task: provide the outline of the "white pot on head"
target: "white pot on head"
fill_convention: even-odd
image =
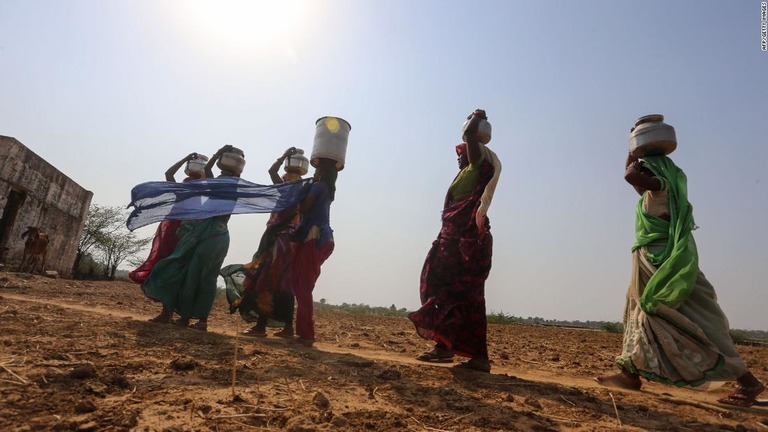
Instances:
[[[632,155],[639,158],[655,155],[667,155],[673,152],[677,148],[676,134],[674,128],[670,125],[664,123],[664,117],[660,114],[651,114],[640,117],[635,123],[635,126],[631,129],[629,137],[629,150]]]
[[[237,148],[233,147],[230,151],[222,153],[217,162],[218,169],[239,175],[242,173],[245,164],[244,153],[243,151]]]
[[[304,155],[304,149],[295,149],[295,152],[287,158],[286,158],[284,166],[285,171],[302,176],[308,173],[309,161]]]
[[[188,176],[195,174],[201,177],[205,177],[205,167],[209,159],[208,157],[200,153],[196,153],[194,158],[188,161],[184,172]]]
[[[478,126],[478,139],[481,144],[485,144],[489,143],[492,137],[492,128],[490,123],[486,120],[481,120]],[[462,137],[464,137],[466,129],[469,124],[470,120],[466,120],[462,127]]]
[[[340,171],[344,168],[345,158],[349,133],[351,129],[351,125],[345,120],[337,117],[328,116],[319,118],[316,122],[316,128],[310,162],[313,167],[317,167],[320,159],[322,158],[336,161],[336,169]]]

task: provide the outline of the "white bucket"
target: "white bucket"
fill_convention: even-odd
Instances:
[[[316,121],[316,129],[310,161],[313,167],[317,167],[319,162],[318,158],[324,158],[336,161],[336,167],[340,172],[344,167],[348,136],[352,126],[346,121],[337,117],[326,116],[321,118]]]

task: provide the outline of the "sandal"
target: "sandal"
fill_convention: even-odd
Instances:
[[[189,319],[177,318],[179,319],[172,320],[171,323],[178,326],[183,327],[189,327],[190,323],[189,324]]]
[[[486,373],[490,373],[491,367],[490,362],[485,359],[478,359],[472,358],[472,359],[459,363],[452,367],[459,369],[467,369]]]
[[[148,319],[148,322],[164,324],[170,324],[172,321],[172,317],[167,315],[162,315],[162,314],[152,318]]]
[[[453,361],[454,353],[449,350],[442,348],[435,347],[431,351],[427,351],[421,354],[416,357],[417,360],[426,362],[435,363],[450,363]]]
[[[765,384],[759,381],[756,385],[748,387],[741,385],[737,385],[735,391],[731,394],[718,400],[719,403],[742,407],[750,407],[758,403],[762,404],[762,401],[758,402],[759,401],[755,398],[765,390]]]
[[[199,331],[203,332],[207,332],[207,324],[208,323],[199,321],[197,322],[189,325],[188,328]]]
[[[314,339],[307,339],[300,337],[297,336],[295,339],[298,343],[306,347],[313,347],[314,341]]]
[[[256,327],[252,327],[252,328],[242,331],[243,336],[260,337],[266,337],[267,335],[266,331],[261,329],[257,329]]]
[[[273,334],[274,336],[282,338],[285,338],[289,339],[294,337],[294,331],[290,330],[283,329]]]

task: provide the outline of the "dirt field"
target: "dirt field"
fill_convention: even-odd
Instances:
[[[431,346],[416,335],[408,319],[326,313],[316,315],[318,341],[312,349],[275,337],[260,339],[234,336],[246,326],[227,312],[225,299],[217,300],[207,333],[146,322],[161,309],[142,295],[137,285],[123,282],[84,282],[0,272],[0,430],[5,431],[337,431],[643,431],[768,431],[768,407],[726,408],[715,401],[733,388],[732,382],[712,391],[679,389],[649,382],[637,392],[605,389],[590,380],[594,375],[613,370],[613,358],[620,348],[620,335],[595,331],[512,325],[489,327],[489,346],[493,369],[490,375],[417,362],[412,357]],[[768,379],[768,347],[739,347],[757,377]],[[234,346],[238,347],[234,394],[233,385]]]

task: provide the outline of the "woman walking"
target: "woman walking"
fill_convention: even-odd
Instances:
[[[141,284],[146,280],[155,264],[171,254],[179,241],[176,232],[182,221],[174,220],[163,220],[159,224],[154,237],[149,255],[144,263],[134,270],[129,273],[129,278],[135,282]],[[198,158],[198,153],[192,153],[172,165],[165,173],[166,182],[175,182],[175,174],[183,164]],[[197,180],[205,177],[204,173],[190,170],[183,182]]]
[[[157,263],[147,279],[142,285],[143,291],[148,297],[163,303],[162,312],[151,321],[166,323],[171,322],[173,313],[177,312],[181,317],[173,323],[206,332],[208,316],[212,308],[216,293],[216,283],[221,266],[228,250],[230,240],[227,225],[230,215],[225,215],[199,220],[184,221],[178,230],[179,242],[172,254]],[[240,155],[241,165],[220,165],[222,176],[240,177],[244,163],[242,151],[227,145],[217,151],[205,167],[206,177],[213,178],[212,167],[226,153],[236,153]],[[190,319],[198,319],[198,323],[190,324]]]
[[[446,195],[442,217],[442,227],[437,239],[433,243],[423,266],[420,285],[421,308],[409,315],[419,335],[435,342],[434,348],[418,356],[418,360],[429,362],[451,362],[454,355],[471,358],[456,366],[484,372],[490,372],[486,335],[487,327],[484,287],[491,268],[493,239],[487,214],[501,170],[501,164],[496,154],[485,146],[490,139],[490,127],[484,110],[477,110],[470,115],[463,136],[465,142],[458,145],[457,150],[460,171],[450,186]],[[486,122],[481,130],[481,122]]]
[[[708,381],[737,381],[736,391],[718,402],[745,407],[753,405],[765,386],[750,372],[736,349],[730,336],[728,320],[718,304],[714,289],[699,268],[696,245],[691,232],[694,227],[692,208],[688,201],[687,178],[668,156],[649,156],[638,159],[630,154],[626,160],[625,180],[642,195],[636,209],[636,240],[632,250],[632,274],[625,305],[623,351],[616,361],[621,372],[595,378],[600,384],[627,389],[641,389],[640,377],[677,386],[699,386]]]
[[[320,158],[313,177],[314,181],[311,185],[307,196],[299,205],[299,211],[302,219],[293,236],[293,261],[290,272],[291,287],[297,303],[295,328],[298,342],[306,346],[312,346],[315,338],[313,315],[313,290],[321,271],[321,266],[333,252],[335,246],[332,229],[330,225],[330,207],[335,198],[337,171],[335,160]]]
[[[271,214],[257,250],[250,263],[229,265],[221,269],[220,273],[225,280],[227,287],[227,298],[230,305],[230,312],[239,311],[242,318],[248,322],[256,321],[255,325],[242,333],[249,336],[266,337],[266,326],[271,322],[283,323],[283,328],[274,334],[279,337],[290,338],[294,337],[293,322],[295,300],[289,285],[289,270],[293,255],[290,238],[300,220],[296,207]],[[277,173],[285,160],[293,155],[296,149],[291,146],[268,170],[274,185],[301,179],[302,172],[296,169],[287,167],[282,177]]]

